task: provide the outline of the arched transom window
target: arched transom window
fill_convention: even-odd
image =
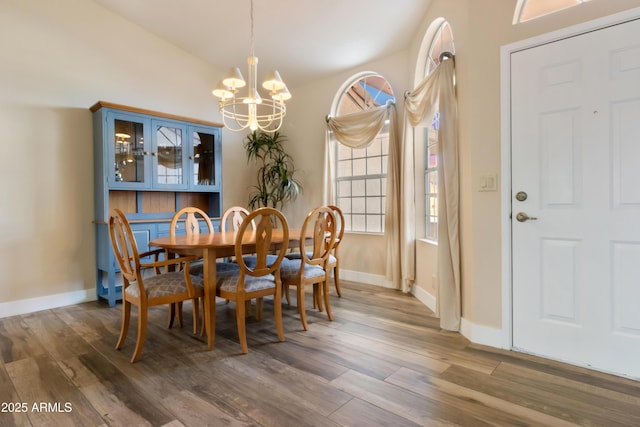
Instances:
[[[389,141],[388,126],[386,126],[365,148],[351,148],[337,142],[335,155],[337,167],[334,178],[336,201],[345,216],[345,232],[383,233],[386,196],[386,183]],[[337,95],[332,114],[334,118],[384,105],[389,101],[395,101],[393,90],[387,80],[379,74],[368,72],[357,75],[347,81]]]
[[[546,15],[581,4],[590,0],[518,0],[515,10],[513,21],[513,25]]]

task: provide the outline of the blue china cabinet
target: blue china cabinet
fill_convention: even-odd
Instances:
[[[169,235],[169,222],[176,211],[186,206],[196,206],[204,210],[214,221],[221,216],[222,192],[221,124],[214,123],[100,101],[90,108],[93,115],[94,137],[94,173],[97,281],[96,286],[98,298],[106,299],[111,307],[121,298],[121,281],[109,238],[108,221],[110,209],[117,208],[125,212],[132,226],[140,253],[149,250],[149,242],[154,238]]]

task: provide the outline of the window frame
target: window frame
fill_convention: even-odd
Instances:
[[[431,242],[437,242],[438,232],[437,234],[438,213],[437,209],[438,199],[438,157],[436,153],[435,167],[430,166],[430,148],[435,148],[436,152],[438,147],[437,134],[435,138],[430,138],[429,135],[433,129],[432,127],[424,127],[424,160],[424,191],[424,206],[425,212],[424,219],[425,227],[424,238]],[[435,175],[435,191],[430,191],[429,181],[430,175]],[[432,200],[435,205],[435,213],[432,211]]]
[[[336,166],[332,174],[332,184],[334,191],[336,205],[341,208],[345,217],[345,233],[359,233],[373,235],[383,235],[385,231],[386,199],[387,195],[387,174],[389,150],[389,127],[387,123],[382,130],[368,146],[363,148],[352,148],[340,143],[332,137],[334,148],[332,155]],[[331,110],[332,117],[339,117],[340,107],[345,96],[349,96],[350,89],[368,77],[382,78],[387,86],[393,91],[388,80],[377,72],[365,71],[354,75],[347,79],[336,94]],[[353,175],[353,159],[364,162],[364,174]],[[350,175],[341,175],[341,165],[348,161],[352,162]],[[379,166],[372,173],[368,173],[371,160],[380,159]],[[354,193],[354,183],[360,187],[364,183],[364,188]],[[368,195],[369,185],[373,185],[377,191]],[[349,185],[349,192],[345,196],[344,189],[345,185]],[[347,157],[340,157],[346,152],[351,154]],[[359,222],[353,221],[357,217]],[[358,203],[355,207],[354,200]],[[364,101],[365,106],[369,105]]]

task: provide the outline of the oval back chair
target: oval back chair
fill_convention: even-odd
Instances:
[[[246,302],[254,298],[261,299],[266,296],[273,296],[274,317],[279,341],[284,341],[284,335],[282,323],[281,302],[282,288],[280,272],[280,267],[286,251],[289,238],[289,231],[286,219],[282,213],[272,208],[264,207],[254,211],[244,218],[238,229],[235,242],[235,255],[239,268],[237,272],[230,271],[217,274],[216,296],[235,302],[237,327],[240,345],[243,353],[248,353],[245,318]],[[243,255],[243,242],[255,240],[255,264],[245,263]],[[281,233],[282,241],[286,243],[281,245],[277,254],[274,258],[269,257],[272,246],[273,237],[275,233]]]
[[[301,321],[304,331],[308,329],[304,305],[305,285],[313,284],[313,302],[317,304],[320,311],[322,311],[322,303],[320,297],[320,285],[321,285],[328,318],[332,321],[332,315],[330,310],[328,286],[329,272],[327,262],[331,253],[336,236],[335,217],[334,211],[325,205],[314,209],[307,215],[301,229],[300,252],[299,258],[291,259],[287,258],[282,264],[281,268],[284,294],[288,296],[288,286],[297,286],[297,303]],[[309,251],[306,245],[306,240],[303,236],[311,236],[311,250]]]
[[[123,289],[122,293],[123,309],[121,330],[116,349],[121,349],[124,344],[128,332],[132,305],[138,306],[138,331],[136,345],[131,361],[133,363],[139,359],[146,336],[148,307],[165,304],[173,304],[180,303],[186,300],[199,298],[204,296],[203,279],[191,276],[188,272],[190,264],[196,258],[189,256],[165,259],[148,263],[141,263],[140,258],[153,254],[162,253],[162,249],[140,254],[130,225],[124,213],[116,208],[110,214],[109,223],[109,234],[114,254],[120,268],[123,280]],[[158,274],[148,277],[143,277],[142,268],[154,268]],[[169,267],[174,267],[174,271],[169,271]],[[164,266],[165,272],[161,272]]]

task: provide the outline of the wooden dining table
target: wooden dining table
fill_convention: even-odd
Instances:
[[[234,256],[237,232],[233,231],[209,233],[204,233],[192,235],[180,235],[169,237],[162,237],[151,240],[148,245],[165,249],[170,252],[182,255],[195,255],[203,257],[204,285],[204,318],[208,349],[213,349],[215,332],[213,327],[215,320],[216,282],[216,259]],[[275,248],[285,244],[290,248],[299,246],[301,229],[289,229],[289,238],[287,242],[283,242],[283,234],[281,229],[273,229],[272,241]],[[242,253],[249,254],[255,252],[255,234],[246,232],[242,242]]]

